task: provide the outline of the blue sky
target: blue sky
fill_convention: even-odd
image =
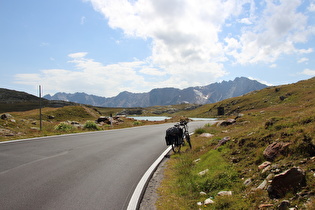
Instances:
[[[39,84],[43,87],[43,94],[54,94],[58,92],[74,93],[81,92],[108,97],[114,96],[123,91],[138,92],[147,92],[154,88],[169,87],[183,88],[206,85],[224,80],[232,80],[236,77],[243,76],[271,85],[289,84],[315,76],[315,0],[157,0],[27,0],[0,0],[0,59],[1,87],[22,91],[37,95]]]

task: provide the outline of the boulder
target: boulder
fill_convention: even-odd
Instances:
[[[223,145],[230,140],[232,139],[228,136],[227,136],[223,138],[218,142],[218,143],[215,148],[216,150],[219,146]]]
[[[219,123],[218,122],[218,126],[228,126],[233,124],[237,122],[236,121],[235,119],[230,119],[223,121]]]
[[[285,196],[287,192],[291,192],[296,193],[302,187],[306,185],[306,180],[305,173],[302,169],[295,167],[275,176],[267,190],[270,198],[272,199],[275,198],[281,198]]]
[[[7,113],[5,113],[1,115],[0,118],[3,119],[3,120],[12,118],[12,115]]]
[[[290,143],[279,142],[275,142],[271,144],[264,150],[263,154],[266,159],[270,161],[272,161],[287,148],[290,144]]]
[[[103,122],[107,124],[111,124],[110,119],[109,118],[104,116],[100,116],[96,121],[98,123],[99,123]]]

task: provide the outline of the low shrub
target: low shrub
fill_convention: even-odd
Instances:
[[[197,134],[201,134],[206,132],[207,131],[203,128],[199,128],[195,129],[195,132],[193,133]]]
[[[135,121],[134,120],[133,125],[136,126],[142,125],[142,122],[140,121]]]
[[[87,121],[84,125],[84,129],[93,130],[100,130],[100,129],[95,122],[91,121]]]
[[[59,124],[55,126],[55,130],[62,131],[70,131],[74,129],[75,128],[71,125],[67,123],[63,122],[59,123]]]

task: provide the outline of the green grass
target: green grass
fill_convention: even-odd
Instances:
[[[187,112],[185,116],[202,117],[215,117],[219,106],[225,107],[226,115],[220,118],[234,118],[242,113],[237,119],[235,124],[226,127],[208,126],[197,129],[191,139],[194,150],[185,151],[179,155],[171,155],[165,174],[165,178],[158,190],[160,197],[156,205],[159,209],[257,209],[260,204],[269,203],[278,206],[282,200],[286,199],[291,201],[291,207],[296,206],[300,209],[305,209],[305,205],[312,206],[315,202],[311,197],[301,197],[289,191],[281,200],[270,199],[266,190],[255,190],[268,174],[262,174],[257,167],[266,160],[262,153],[267,146],[276,141],[290,143],[289,147],[272,161],[272,165],[277,166],[282,172],[294,166],[300,167],[306,174],[307,186],[301,191],[312,192],[315,187],[315,181],[313,175],[314,162],[312,158],[315,154],[315,78],[294,84],[275,87],[271,87],[239,97],[229,99],[213,104],[204,105],[195,110]],[[231,141],[215,150],[214,149],[220,139],[226,136],[231,137]],[[197,206],[197,202],[201,202],[211,196],[216,203],[206,206]],[[217,193],[222,190],[234,191],[232,196],[218,197]],[[212,138],[199,137],[204,132],[215,134]],[[252,183],[248,186],[243,185],[244,180],[252,178]],[[203,176],[198,176],[197,173],[206,169],[210,170]],[[311,203],[306,205],[307,199],[311,198]],[[206,192],[204,196],[200,196],[200,191]],[[195,159],[201,159],[197,163],[193,165]],[[280,100],[280,96],[285,96],[284,100]]]

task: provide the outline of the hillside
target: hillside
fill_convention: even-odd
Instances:
[[[160,88],[154,89],[147,93],[133,93],[125,91],[114,97],[108,98],[91,95],[84,93],[76,93],[72,94],[66,93],[57,93],[53,96],[49,95],[45,95],[44,98],[51,100],[59,100],[70,101],[78,103],[104,107],[142,107],[159,106],[174,105],[183,103],[198,104],[204,104],[217,102],[229,98],[238,96],[257,90],[263,89],[267,86],[256,81],[243,77],[239,77],[232,81],[225,81],[218,83],[214,83],[206,86],[194,87],[190,87],[185,89],[169,88]]]
[[[315,152],[315,78],[293,84],[267,88],[239,97],[229,99],[213,104],[208,104],[191,111],[185,112],[188,116],[201,117],[208,117],[217,115],[217,107],[224,107],[226,115],[221,116],[222,120],[229,119],[223,123],[198,129],[192,137],[193,149],[184,152],[180,155],[171,155],[167,168],[164,174],[165,178],[159,189],[160,198],[157,204],[158,209],[271,209],[314,209],[315,203],[315,182],[314,178]],[[213,137],[202,137],[201,133],[210,133]]]
[[[6,112],[17,111],[25,111],[39,108],[40,98],[36,96],[29,94],[25,92],[18,91],[6,89],[4,88],[0,88],[0,113]],[[77,103],[62,101],[58,101],[52,100],[52,101],[42,98],[41,101],[42,107],[60,107],[72,105],[74,105]]]

